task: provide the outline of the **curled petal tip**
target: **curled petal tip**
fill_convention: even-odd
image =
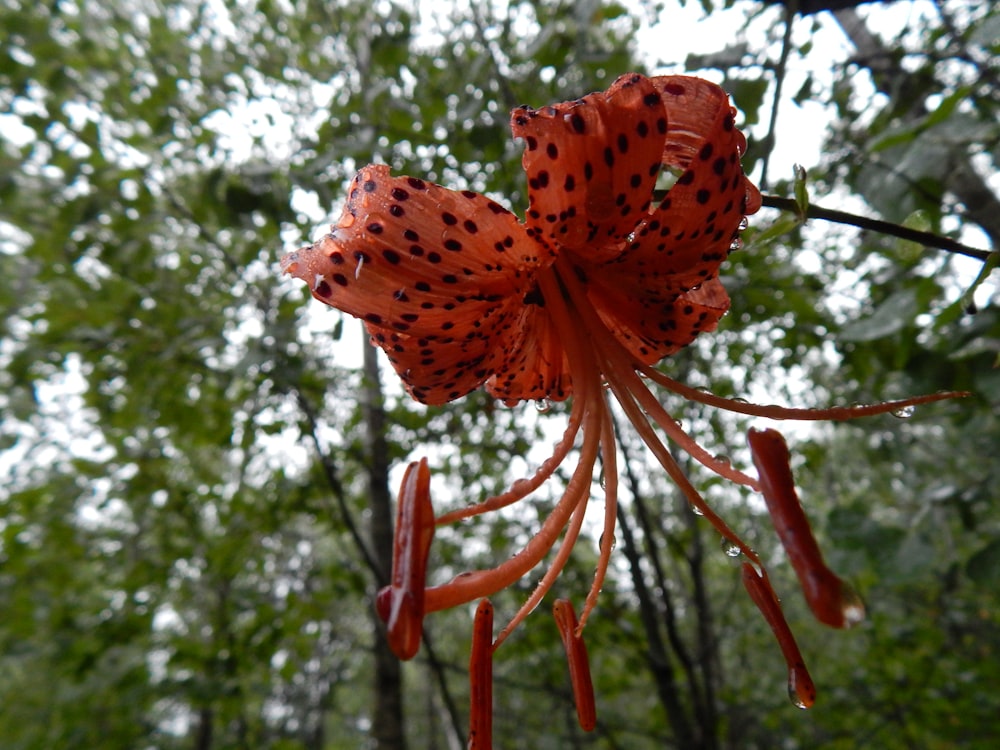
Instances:
[[[298,269],[298,250],[287,254],[282,257],[279,262],[281,270],[283,274],[289,274],[295,276]]]

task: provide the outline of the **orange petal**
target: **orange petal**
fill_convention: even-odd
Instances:
[[[632,240],[617,259],[596,264],[583,257],[579,266],[590,282],[589,298],[614,334],[644,363],[651,364],[686,345],[701,332],[712,330],[729,305],[722,286],[712,282],[738,238],[744,216],[759,208],[759,194],[744,174],[740,161],[746,140],[735,126],[734,111],[725,92],[714,84],[695,78],[672,76],[651,78],[663,100],[669,124],[663,156],[663,165],[679,175],[660,205],[652,209],[651,215],[636,227]]]
[[[553,603],[553,613],[567,656],[572,687],[580,726],[585,731],[593,731],[596,725],[596,714],[595,699],[586,646],[581,633],[577,634],[577,619],[572,604],[567,600],[559,600]]]
[[[608,255],[600,252],[606,245],[617,256],[626,237],[647,212],[659,170],[667,126],[663,102],[648,79],[635,73],[620,76],[606,92],[594,93],[577,100],[535,109],[524,106],[513,111],[511,123],[514,136],[526,140],[523,162],[528,177],[529,193],[528,226],[559,246],[578,250],[595,259]]]
[[[379,614],[387,622],[387,634],[390,647],[400,659],[407,660],[413,657],[419,649],[422,636],[427,561],[435,527],[434,516],[429,494],[430,474],[426,458],[408,465],[399,493],[394,541],[393,567],[390,585],[379,592],[376,603]]]
[[[823,623],[836,628],[850,627],[864,617],[864,608],[855,592],[827,567],[796,492],[790,464],[790,454],[783,436],[774,429],[759,430],[751,429],[748,433],[748,441],[754,463],[758,470],[760,485],[775,529],[801,584],[805,598],[817,619]]]
[[[479,604],[474,618],[472,644],[469,669],[470,683],[470,727],[467,748],[471,750],[489,750],[492,746],[492,683],[493,679],[492,652],[493,607],[488,599],[482,599]]]
[[[558,401],[568,398],[572,391],[572,382],[566,357],[561,340],[544,305],[531,303],[525,306],[516,316],[503,340],[502,349],[502,363],[498,365],[496,374],[487,381],[486,388],[491,395],[510,404],[520,401],[547,399]],[[540,293],[526,295],[525,299],[541,300]]]
[[[788,672],[788,689],[789,695],[794,704],[803,709],[811,707],[815,701],[816,694],[815,687],[806,667],[800,651],[782,612],[778,599],[766,577],[760,575],[750,563],[742,563],[742,581],[752,600],[762,614],[775,635],[787,664]]]
[[[284,271],[306,281],[316,299],[366,321],[375,343],[382,347],[413,396],[427,404],[441,404],[465,394],[483,383],[499,363],[500,338],[524,304],[523,298],[530,285],[530,272],[553,258],[547,249],[529,237],[514,215],[487,197],[469,191],[457,192],[414,178],[390,176],[387,166],[374,165],[363,168],[356,176],[338,224],[318,242],[288,255],[281,261]]]

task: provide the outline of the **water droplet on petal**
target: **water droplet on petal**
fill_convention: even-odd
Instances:
[[[726,538],[722,538],[721,543],[721,548],[725,555],[732,558],[739,557],[742,552],[739,546],[734,542]]]
[[[510,488],[510,493],[519,494],[526,493],[530,491],[531,484],[530,480],[521,477],[513,482]]]
[[[747,229],[749,225],[748,216],[743,216],[740,221],[738,227],[738,231],[743,231]]]
[[[915,405],[908,405],[899,407],[891,411],[892,416],[902,419],[907,419],[913,416],[916,410]]]
[[[743,248],[743,242],[741,238],[737,237],[731,241],[730,248],[731,251],[737,251]]]
[[[545,398],[537,399],[534,403],[536,411],[540,414],[545,414],[551,411],[552,407],[552,403],[549,399]]]

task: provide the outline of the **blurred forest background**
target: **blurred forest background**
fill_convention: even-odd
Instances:
[[[417,406],[363,346],[358,323],[310,302],[302,285],[279,277],[277,261],[337,215],[346,180],[369,160],[453,186],[487,191],[523,215],[525,198],[519,146],[509,138],[508,110],[521,103],[539,106],[604,88],[621,72],[698,72],[731,91],[751,139],[746,168],[771,196],[792,197],[791,170],[768,167],[772,145],[795,154],[797,134],[823,140],[822,155],[803,153],[811,201],[925,230],[988,250],[1000,243],[1000,6],[979,0],[872,4],[810,0],[786,4],[701,0],[699,15],[727,18],[733,30],[682,61],[671,52],[672,41],[690,36],[675,1],[541,0],[477,3],[274,0],[3,0],[0,11],[0,748],[458,749],[465,745],[470,615],[465,608],[428,617],[426,645],[402,667],[387,652],[372,613],[372,598],[386,565],[391,496],[407,459],[430,455],[438,507],[477,500],[527,472],[563,427],[564,404],[540,415],[532,403],[509,409],[477,393],[441,409]],[[870,231],[764,208],[722,272],[734,305],[718,331],[661,365],[670,375],[724,395],[807,406],[881,400],[943,389],[971,389],[972,398],[922,407],[913,415],[789,430],[803,499],[831,565],[854,582],[868,603],[870,619],[852,631],[831,633],[811,619],[759,502],[690,467],[694,482],[768,562],[820,692],[815,708],[800,712],[788,701],[781,653],[739,583],[738,568],[625,429],[623,517],[612,575],[586,631],[598,697],[598,730],[586,736],[577,729],[563,655],[552,617],[540,610],[496,654],[496,747],[569,748],[991,748],[1000,746],[1000,419],[1000,295],[995,275],[970,292],[983,261]],[[550,507],[552,486],[517,513],[440,532],[430,568],[439,577],[507,557]],[[704,444],[745,467],[748,421],[666,397],[665,404]],[[591,581],[597,539],[579,545],[556,593],[579,601]],[[497,598],[498,621],[510,616],[533,586],[530,580]],[[841,40],[833,52],[816,42],[823,35]]]

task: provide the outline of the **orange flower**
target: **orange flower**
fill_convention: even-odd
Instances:
[[[696,509],[749,561],[743,580],[773,627],[781,613],[760,559],[705,502],[680,469],[656,429],[717,474],[758,491],[758,480],[711,456],[683,431],[648,387],[653,382],[688,399],[742,413],[780,419],[848,419],[951,396],[944,393],[880,405],[814,410],[761,406],[723,399],[680,384],[651,366],[715,328],[730,303],[718,276],[720,264],[740,245],[739,234],[761,198],[739,164],[747,141],[735,126],[735,112],[722,89],[699,78],[621,76],[607,91],[539,109],[520,107],[512,113],[512,132],[526,144],[523,162],[529,185],[529,206],[525,223],[495,201],[471,191],[454,191],[374,165],[363,168],[354,179],[341,218],[322,239],[283,258],[283,270],[306,281],[316,299],[365,320],[373,342],[383,349],[414,399],[432,405],[454,400],[485,384],[488,393],[507,402],[573,398],[566,431],[552,454],[530,478],[518,480],[503,494],[435,518],[440,525],[503,508],[529,495],[548,479],[579,440],[579,462],[554,510],[520,553],[488,570],[471,572],[422,592],[426,613],[483,598],[515,582],[539,564],[562,537],[558,549],[535,591],[493,642],[494,650],[548,592],[566,563],[583,523],[599,455],[604,473],[604,540],[614,539],[618,474],[608,390],[664,469]],[[398,583],[381,597],[383,609],[398,612],[391,636],[407,654],[418,645],[420,617],[413,574],[422,574],[429,539],[420,523],[397,548]],[[575,629],[579,635],[594,607],[607,570],[613,544],[603,544],[592,586]],[[401,496],[413,508],[429,490],[410,473]],[[673,180],[664,199],[654,201],[654,188],[664,180]],[[790,636],[778,636],[785,649]]]

